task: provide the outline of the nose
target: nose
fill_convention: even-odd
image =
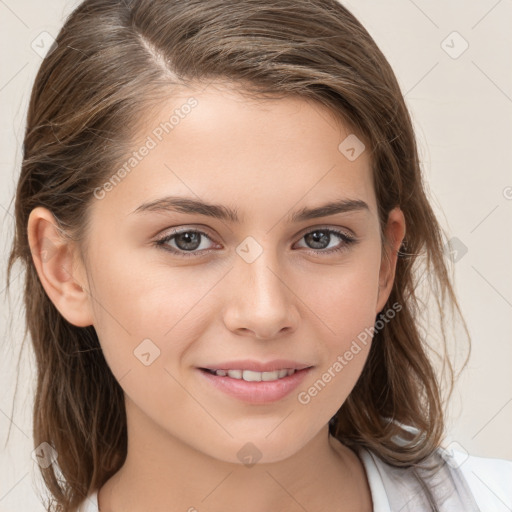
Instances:
[[[241,257],[236,256],[233,270],[229,273],[227,287],[227,302],[224,311],[224,323],[229,330],[240,335],[246,335],[261,339],[270,339],[278,337],[283,334],[289,334],[296,330],[299,320],[299,313],[296,306],[299,300],[294,293],[292,284],[275,257],[270,250],[264,250],[256,260],[250,263]]]

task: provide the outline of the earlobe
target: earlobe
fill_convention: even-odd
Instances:
[[[379,276],[379,286],[377,302],[376,314],[380,312],[383,308],[388,299],[392,289],[395,275],[398,253],[400,247],[405,236],[406,228],[404,215],[398,206],[390,211],[384,233],[386,241],[384,245]]]
[[[33,262],[42,285],[49,298],[65,319],[72,324],[81,327],[92,325],[92,313],[89,294],[83,281],[85,277],[81,263],[77,264],[77,249],[64,234],[52,213],[47,208],[37,207],[31,211],[28,222],[27,229],[28,240],[31,250]]]

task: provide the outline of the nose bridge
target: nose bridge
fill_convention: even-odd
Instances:
[[[287,286],[279,255],[269,241],[265,246],[252,237],[247,237],[236,249],[237,256],[235,260],[232,278],[234,282],[230,291],[228,315],[226,319],[231,329],[249,329],[259,336],[275,336],[281,329],[293,327],[297,317],[293,301],[293,295]]]
[[[238,257],[235,264],[236,270],[236,274],[251,295],[247,295],[253,298],[255,305],[268,296],[268,302],[272,299],[276,299],[283,298],[283,283],[278,277],[281,272],[280,265],[280,259],[275,249],[271,247],[271,243],[267,239],[267,243],[265,247],[253,237],[247,237],[236,249]]]

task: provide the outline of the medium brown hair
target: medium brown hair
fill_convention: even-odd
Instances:
[[[36,358],[37,374],[33,434],[35,446],[47,441],[59,453],[57,462],[40,471],[59,511],[73,511],[89,492],[102,486],[123,464],[128,446],[123,392],[104,359],[94,327],[77,327],[65,321],[46,294],[37,275],[27,237],[27,220],[32,209],[43,205],[53,213],[64,233],[76,242],[85,242],[88,214],[94,202],[93,191],[110,177],[129,149],[140,120],[172,93],[173,87],[216,80],[237,84],[241,90],[259,96],[296,95],[323,105],[362,139],[370,153],[381,233],[391,209],[398,205],[404,213],[407,231],[405,244],[399,254],[394,284],[385,311],[395,304],[402,305],[398,314],[375,333],[368,358],[354,389],[329,424],[330,433],[350,447],[367,447],[394,466],[409,466],[421,462],[439,446],[444,434],[442,386],[433,364],[425,330],[420,321],[425,304],[419,294],[419,281],[434,293],[439,314],[442,347],[447,347],[445,307],[460,314],[443,248],[443,232],[426,195],[412,123],[393,70],[369,34],[347,9],[334,0],[85,0],[69,17],[56,39],[57,47],[44,59],[33,86],[28,113],[21,170],[15,201],[15,237],[8,265],[8,281],[14,262],[20,258],[26,271],[25,291],[26,321]],[[443,371],[448,369],[448,396],[453,388],[453,367],[443,353]],[[416,434],[405,435],[401,425],[416,427]]]

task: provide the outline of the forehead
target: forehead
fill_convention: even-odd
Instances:
[[[182,194],[213,202],[234,205],[244,218],[248,215],[289,210],[295,203],[298,207],[342,197],[366,200],[371,210],[375,208],[370,159],[361,137],[356,135],[323,105],[298,96],[282,96],[278,98],[256,98],[230,87],[211,85],[202,89],[178,88],[169,99],[150,111],[140,122],[132,150],[111,174],[112,182],[99,208],[113,208],[122,217],[146,202],[168,195]]]

